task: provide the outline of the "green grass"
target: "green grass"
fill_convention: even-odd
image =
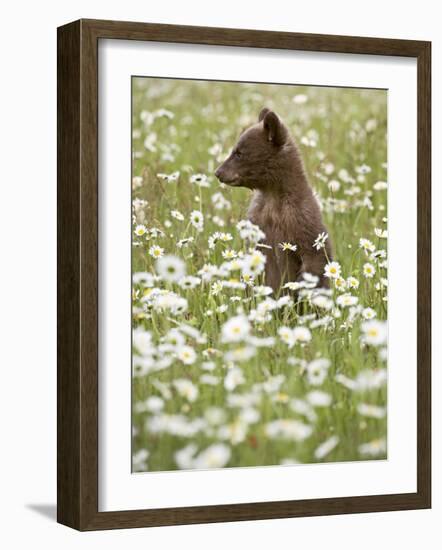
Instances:
[[[362,336],[363,308],[371,307],[380,321],[386,320],[386,258],[372,259],[359,247],[359,238],[369,238],[377,249],[386,251],[386,239],[375,236],[374,228],[386,229],[387,191],[373,187],[378,181],[387,181],[387,99],[384,91],[166,80],[137,78],[133,80],[133,199],[148,201],[134,212],[134,224],[162,230],[159,236],[133,236],[132,272],[156,273],[156,260],[148,254],[154,244],[185,261],[187,274],[196,276],[204,264],[222,265],[222,251],[228,248],[247,254],[248,246],[240,237],[235,225],[245,217],[250,195],[249,190],[221,187],[212,173],[234,144],[241,130],[255,122],[262,106],[274,108],[293,133],[301,149],[309,178],[323,205],[323,214],[344,279],[354,275],[360,283],[359,288],[344,291],[358,298],[359,309],[337,306],[336,300],[343,292],[332,286],[333,311],[325,311],[312,305],[306,296],[301,305],[292,305],[271,312],[271,320],[262,324],[250,323],[253,336],[277,338],[274,345],[256,349],[253,357],[235,365],[242,371],[243,381],[231,390],[223,383],[232,366],[224,354],[246,344],[222,343],[220,336],[222,325],[241,310],[246,315],[266,298],[256,297],[252,287],[237,290],[225,288],[218,294],[211,294],[211,283],[224,280],[220,275],[188,291],[173,283],[156,279],[154,286],[184,296],[189,306],[180,316],[147,307],[153,287],[134,283],[133,327],[151,333],[153,346],[147,355],[149,367],[133,379],[134,470],[177,470],[176,452],[193,443],[194,447],[189,467],[274,465],[284,462],[352,461],[387,457],[381,442],[386,438],[387,420],[385,412],[387,395],[385,382],[352,390],[335,379],[338,374],[354,380],[361,373],[375,375],[385,370],[385,347],[365,344]],[[175,350],[163,346],[166,333],[185,324],[197,329],[207,341],[199,343],[186,335],[186,343],[196,351],[196,360],[188,366],[175,358]],[[312,341],[289,348],[278,336],[279,327],[311,326],[309,315],[321,320],[327,314],[334,318],[325,327],[310,328]],[[268,424],[276,420],[296,420],[312,429],[308,437],[282,437],[269,433]],[[318,390],[328,395],[332,404],[322,407],[310,405],[307,415],[294,411],[293,399],[305,401],[309,392]],[[312,385],[305,367],[316,358],[326,358],[331,362],[322,384]],[[200,430],[190,436],[178,427],[172,435],[170,415],[181,415],[184,420],[201,422]],[[217,442],[223,444],[224,458],[204,461],[192,459]],[[173,382],[177,379],[189,380],[199,393],[194,400],[180,394]],[[216,231],[231,232],[233,240],[208,249],[208,237]],[[331,451],[319,458],[314,454],[319,445],[335,436],[339,439]],[[188,221],[193,209],[204,214],[204,228],[200,233]],[[216,210],[211,197],[220,191],[232,208]],[[202,188],[189,181],[195,173],[207,174],[210,187]],[[231,406],[231,396],[246,395],[254,403],[245,407]],[[142,406],[152,395],[162,398],[162,411]],[[380,407],[379,419],[360,410],[361,403]],[[373,278],[364,277],[362,270],[367,261],[377,269]],[[219,381],[213,385],[201,383],[201,375],[214,375]],[[167,182],[156,174],[180,173],[177,181]],[[272,382],[281,374],[280,384],[270,389],[259,384]],[[194,241],[179,249],[177,241],[192,236]],[[185,218],[182,222],[171,217],[170,210],[178,210]],[[340,188],[332,192],[327,184],[332,180],[340,181]],[[210,413],[214,406],[222,416],[216,424]],[[215,363],[213,371],[205,371],[202,364],[209,360]],[[160,360],[170,356],[170,365],[160,370]],[[373,441],[372,455],[359,447]],[[293,101],[294,96],[306,95],[307,102]],[[163,427],[155,431],[151,423],[160,421]],[[216,224],[216,216],[224,221],[223,228]],[[226,312],[216,312],[219,306],[227,306]],[[136,357],[144,355],[134,346]],[[341,171],[346,170],[350,178],[345,178]],[[230,301],[236,295],[241,301]]]

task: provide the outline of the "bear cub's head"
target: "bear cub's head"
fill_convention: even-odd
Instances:
[[[246,187],[252,189],[263,189],[276,184],[278,172],[284,171],[288,160],[291,156],[293,143],[288,130],[276,113],[267,108],[262,108],[258,118],[258,122],[243,132],[228,158],[215,170],[215,175],[221,182],[231,186]]]

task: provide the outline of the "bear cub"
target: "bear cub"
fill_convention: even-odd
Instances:
[[[275,112],[265,108],[259,114],[258,122],[243,132],[228,158],[218,167],[215,173],[220,182],[236,187],[242,186],[253,190],[253,195],[248,212],[248,218],[265,233],[265,239],[262,244],[268,245],[262,249],[267,257],[265,269],[265,283],[278,292],[283,284],[290,281],[301,281],[305,272],[319,277],[318,286],[328,287],[328,280],[324,276],[324,270],[327,260],[324,250],[317,250],[312,246],[319,234],[328,232],[323,222],[319,206],[308,181],[299,149],[287,128]],[[330,262],[332,258],[330,239],[326,240],[325,249]],[[285,243],[296,244],[296,250],[282,250],[280,244]]]

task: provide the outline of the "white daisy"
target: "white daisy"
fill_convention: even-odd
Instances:
[[[143,180],[144,179],[140,176],[134,176],[132,179],[133,189],[136,189],[142,186]]]
[[[237,386],[243,384],[245,381],[242,370],[238,367],[231,367],[228,371],[224,379],[224,385],[225,389],[229,391],[233,391]]]
[[[352,276],[348,277],[346,282],[348,287],[349,288],[353,289],[357,289],[359,286],[359,280]]]
[[[157,396],[151,396],[145,401],[144,406],[145,404],[145,410],[150,412],[153,413],[157,413],[161,411],[164,407],[164,401],[161,397]]]
[[[229,462],[231,456],[231,452],[229,447],[222,443],[216,443],[211,445],[207,448],[197,455],[193,463],[193,467],[197,469],[222,468]]]
[[[380,419],[384,418],[386,415],[386,408],[364,403],[357,404],[357,410],[360,415],[373,418]]]
[[[188,401],[193,402],[197,399],[198,395],[198,388],[190,380],[184,379],[176,379],[172,382],[180,396],[186,398]]]
[[[309,392],[306,396],[307,401],[311,405],[315,407],[327,407],[331,405],[332,399],[331,395],[325,392],[317,390]]]
[[[237,253],[235,250],[231,249],[227,249],[221,253],[224,259],[229,259],[227,260],[233,259],[237,257]]]
[[[148,470],[147,461],[149,457],[150,453],[147,449],[141,449],[133,454],[132,461],[133,472],[142,472]]]
[[[292,100],[294,103],[299,105],[304,104],[308,101],[308,96],[304,94],[296,94],[293,98]]]
[[[228,242],[234,239],[231,233],[223,232],[221,232],[217,235],[219,235],[219,240],[222,242]]]
[[[293,332],[293,330],[288,327],[279,327],[278,332],[278,334],[283,342],[288,345],[289,348],[291,348],[295,345],[296,341]]]
[[[244,346],[230,351],[225,354],[225,360],[229,362],[237,363],[247,361],[253,357],[256,353],[255,347],[250,346]]]
[[[179,177],[180,173],[179,171],[176,171],[171,174],[158,173],[157,176],[159,178],[163,180],[164,181],[168,182],[168,183],[177,181]]]
[[[345,279],[341,277],[338,277],[334,279],[334,285],[337,290],[341,291],[345,291],[347,286],[347,283]]]
[[[168,282],[177,282],[185,276],[185,262],[176,256],[170,255],[166,255],[159,258],[156,263],[156,270],[159,276],[164,280]]]
[[[297,250],[297,246],[296,244],[292,244],[288,242],[283,242],[278,245],[283,251],[287,251],[289,250],[293,252],[294,252]]]
[[[172,217],[180,221],[183,221],[184,219],[184,215],[177,210],[172,210],[170,213]]]
[[[254,288],[254,294],[257,296],[263,297],[264,296],[268,296],[273,293],[273,289],[271,287],[267,286],[257,286],[255,287]]]
[[[300,327],[295,327],[293,330],[293,335],[296,342],[307,343],[311,341],[312,336],[310,330],[306,327],[298,326]]]
[[[373,440],[367,443],[361,444],[358,448],[359,454],[373,457],[381,455],[386,453],[387,447],[386,440],[383,438],[379,439]]]
[[[331,192],[333,193],[339,191],[340,187],[340,182],[337,180],[330,180],[328,183],[328,187]]]
[[[218,295],[222,290],[223,288],[223,286],[222,282],[218,281],[214,281],[216,282],[212,283],[210,293],[214,296]]]
[[[373,319],[376,317],[376,313],[372,308],[368,307],[362,310],[362,315],[364,319],[369,320]]]
[[[366,254],[371,253],[375,250],[375,245],[369,240],[365,238],[360,238],[359,243],[360,248],[364,250]]]
[[[373,278],[376,272],[376,270],[373,264],[366,262],[363,266],[363,275],[367,278]]]
[[[318,446],[314,451],[314,455],[317,460],[321,460],[331,452],[332,452],[339,442],[339,436],[331,436],[331,437]]]
[[[248,424],[242,421],[238,417],[238,419],[230,423],[220,427],[218,431],[218,437],[225,440],[229,440],[232,445],[236,445],[242,443],[246,439],[248,427]]]
[[[341,267],[339,263],[334,261],[327,263],[324,270],[324,276],[329,278],[336,279],[340,277],[341,271]]]
[[[184,277],[179,280],[178,283],[180,287],[186,290],[190,290],[195,288],[196,287],[201,283],[201,279],[198,277],[192,276],[188,276]]]
[[[220,217],[215,215],[215,216],[212,217],[212,220],[214,224],[220,227],[224,227],[225,225],[225,221]]]
[[[365,126],[365,130],[369,133],[370,133],[376,130],[377,126],[377,120],[372,118],[367,120]]]
[[[322,384],[327,376],[328,370],[330,366],[330,360],[323,358],[319,358],[310,362],[307,366],[307,379],[309,384],[317,386]]]
[[[165,342],[173,346],[178,348],[185,345],[185,338],[181,331],[176,328],[172,328],[174,329],[169,330],[165,336],[164,339]]]
[[[136,236],[140,237],[146,234],[147,230],[146,226],[141,224],[140,224],[136,226],[134,232]]]
[[[136,351],[141,355],[148,355],[152,354],[153,350],[152,335],[150,332],[138,327],[132,331],[133,345]]]
[[[203,230],[204,222],[204,217],[201,211],[197,210],[193,210],[190,215],[190,221],[193,226],[200,232]]]
[[[371,172],[371,167],[365,164],[363,164],[361,165],[356,167],[355,172],[356,170],[356,173],[364,175]]]
[[[329,310],[333,307],[333,301],[329,298],[321,294],[319,294],[315,296],[311,299],[312,306],[313,305],[322,309]]]
[[[373,185],[373,189],[377,191],[379,191],[384,190],[388,188],[388,186],[387,182],[383,181],[378,181]]]
[[[328,162],[323,165],[323,170],[326,175],[330,175],[334,172],[335,168],[335,167],[332,162]]]
[[[202,374],[199,379],[201,384],[209,385],[212,386],[216,386],[220,382],[220,378],[216,376],[208,374]]]
[[[255,250],[252,254],[246,256],[243,261],[242,266],[242,272],[243,276],[251,276],[253,277],[263,272],[265,265],[266,261],[266,257],[259,250]]]
[[[362,323],[361,327],[363,334],[362,338],[364,342],[370,345],[377,346],[384,345],[387,341],[387,322],[374,319]]]
[[[379,228],[375,228],[374,231],[375,235],[379,238],[383,239],[387,239],[388,235],[388,231],[387,230],[383,230]]]
[[[191,176],[190,181],[190,183],[194,184],[200,187],[206,187],[204,188],[210,187],[210,183],[208,178],[207,175],[198,173]]]
[[[177,352],[177,356],[179,360],[183,363],[187,365],[192,365],[195,361],[197,356],[195,351],[192,347],[184,345],[183,345],[178,348]]]
[[[266,424],[265,429],[266,435],[270,438],[282,438],[295,441],[302,441],[310,436],[314,429],[309,425],[297,420],[287,419],[279,419]]]
[[[177,242],[177,246],[178,248],[182,248],[186,245],[194,241],[194,237],[190,237],[182,239]]]
[[[235,316],[231,318],[222,326],[221,333],[221,338],[224,343],[234,342],[238,342],[244,340],[249,334],[250,330],[250,326],[247,316],[240,314],[242,315]]]
[[[164,249],[157,245],[154,245],[149,248],[149,255],[157,259],[163,257],[164,253]]]
[[[174,457],[176,463],[179,469],[192,469],[194,462],[194,456],[197,450],[197,446],[192,443],[179,450],[175,452]]]
[[[337,305],[341,307],[348,307],[356,305],[358,302],[358,298],[359,297],[348,294],[345,294],[338,296],[336,300]]]
[[[328,238],[328,234],[324,232],[323,232],[319,234],[318,235],[316,239],[313,244],[313,248],[315,248],[317,250],[323,249],[325,246],[325,242],[326,242]]]

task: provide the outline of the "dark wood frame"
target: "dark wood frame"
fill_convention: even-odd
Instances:
[[[58,29],[58,335],[58,444],[57,467],[58,472],[57,511],[59,522],[80,530],[90,530],[323,515],[426,508],[431,507],[431,282],[430,277],[431,217],[431,42],[418,41],[183,26],[95,20],[79,20]],[[418,76],[418,188],[417,201],[418,223],[418,321],[417,442],[417,493],[223,505],[107,512],[98,512],[98,167],[98,40],[103,38],[229,46],[413,57],[417,58]]]

